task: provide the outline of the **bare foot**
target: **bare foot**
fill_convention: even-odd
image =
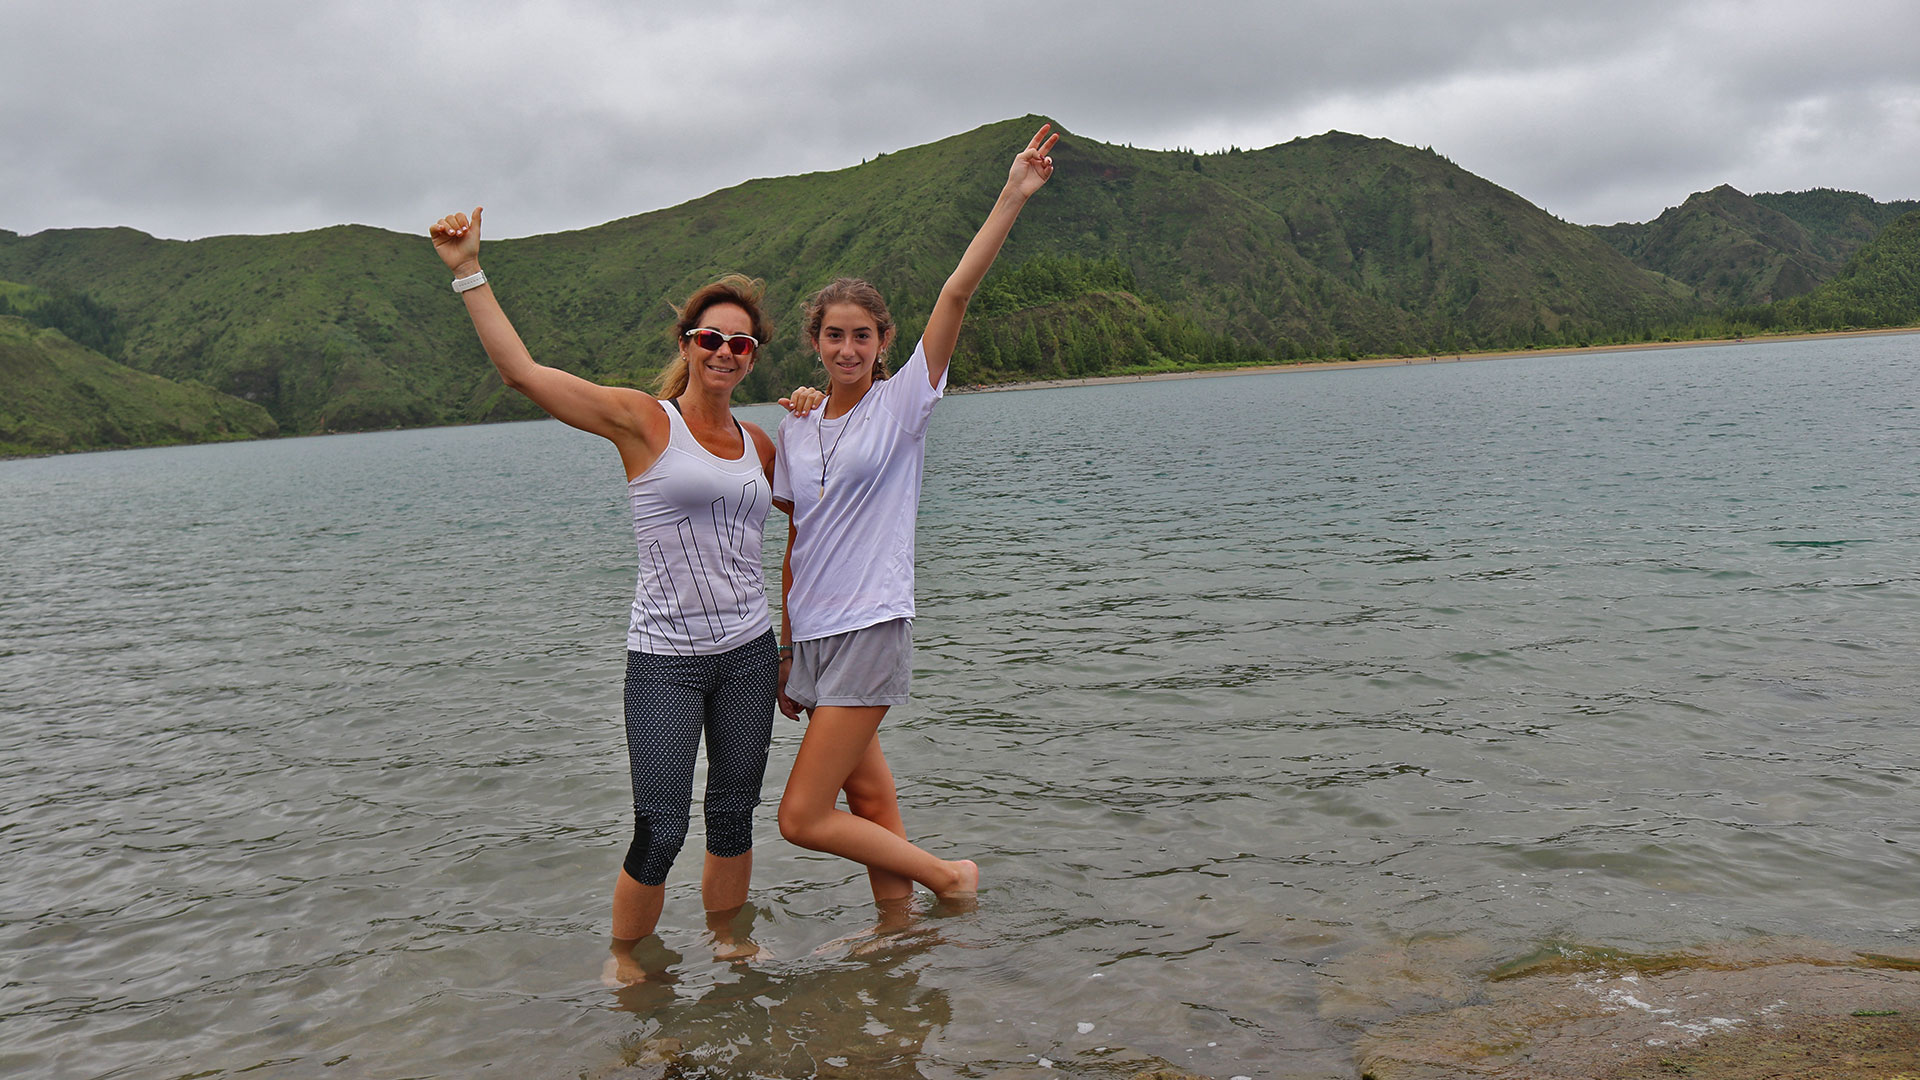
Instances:
[[[666,947],[657,937],[651,936],[637,941],[611,939],[609,946],[610,955],[602,970],[602,982],[610,988],[634,987],[644,984],[669,985],[676,981],[672,969],[683,960],[681,956]]]
[[[771,952],[751,939],[725,940],[716,937],[714,944],[714,959],[722,961],[743,961],[756,960],[764,962],[775,959]]]
[[[930,926],[917,925],[911,927],[882,932],[879,928],[844,939],[849,944],[845,954],[850,958],[864,958],[896,953],[918,952],[945,943],[945,938]]]
[[[612,988],[637,985],[646,982],[646,972],[639,962],[630,955],[622,955],[617,953],[608,957],[603,967],[601,978],[603,985]]]
[[[917,950],[942,943],[943,939],[921,920],[910,898],[876,901],[879,917],[877,923],[870,928],[829,941],[814,951],[815,956],[842,953],[851,958],[866,957],[898,949]]]
[[[732,909],[706,912],[707,925],[716,960],[724,961],[773,960],[773,955],[750,937],[758,909],[746,904]]]
[[[972,898],[978,891],[980,876],[979,868],[973,861],[964,859],[949,862],[948,865],[956,870],[958,877],[955,887],[946,891],[936,892],[942,900],[965,899]]]

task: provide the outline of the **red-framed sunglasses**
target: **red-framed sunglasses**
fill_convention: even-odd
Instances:
[[[695,345],[712,352],[718,352],[724,347],[738,357],[751,354],[760,343],[754,336],[747,334],[725,334],[710,328],[694,328],[685,332],[684,336],[691,339]]]

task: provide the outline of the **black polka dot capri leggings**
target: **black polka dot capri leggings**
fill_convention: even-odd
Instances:
[[[760,797],[770,742],[779,663],[774,634],[771,629],[759,638],[722,654],[674,657],[629,650],[625,681],[625,718],[635,810],[635,836],[622,867],[642,885],[662,886],[685,839],[689,825],[693,775],[698,746],[703,732],[707,742],[707,783],[703,802],[707,850],[718,857],[736,857],[752,850],[752,819]]]

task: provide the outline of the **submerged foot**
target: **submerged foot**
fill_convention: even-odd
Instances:
[[[872,927],[830,941],[815,950],[815,955],[843,954],[851,958],[868,957],[904,949],[916,950],[943,943],[944,939],[923,921],[911,897],[876,901],[878,920]]]
[[[716,936],[713,946],[715,959],[719,961],[732,961],[736,962],[753,961],[767,962],[774,959],[771,952],[751,939],[723,939]]]
[[[752,960],[769,961],[774,959],[772,953],[752,939],[751,932],[759,910],[749,905],[743,905],[731,909],[707,912],[707,926],[715,960],[739,962]]]
[[[637,941],[612,940],[609,948],[610,955],[602,966],[602,983],[610,988],[632,987],[647,983],[670,984],[675,981],[672,968],[683,960],[680,955],[665,947],[656,936]]]
[[[647,974],[641,964],[630,955],[623,956],[615,954],[608,957],[602,969],[601,980],[604,985],[610,988],[638,985],[647,981]]]

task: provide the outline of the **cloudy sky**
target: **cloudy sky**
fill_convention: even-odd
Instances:
[[[54,227],[127,225],[168,238],[297,231],[349,221],[414,232],[442,213],[484,201],[495,237],[586,227],[684,201],[752,178],[831,169],[1028,112],[1048,115],[1079,136],[1143,147],[1260,147],[1335,128],[1432,148],[1572,222],[1646,221],[1692,192],[1728,182],[1747,192],[1840,187],[1887,199],[1920,197],[1920,5],[1906,0],[1655,0],[1189,3],[814,2],[583,0],[0,0],[0,227],[24,234]]]

